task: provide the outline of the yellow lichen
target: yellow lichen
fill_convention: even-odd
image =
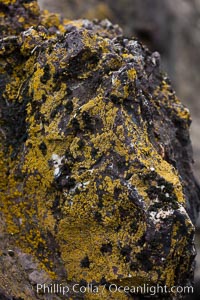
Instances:
[[[143,106],[133,88],[139,72],[135,67],[126,64],[129,59],[134,59],[133,55],[125,52],[118,54],[113,41],[105,36],[107,29],[99,27],[99,33],[84,29],[84,20],[70,21],[61,21],[59,16],[44,11],[39,22],[41,26],[29,29],[28,33],[21,33],[19,40],[20,49],[17,53],[21,59],[12,65],[12,74],[8,77],[2,98],[10,105],[24,105],[24,111],[19,113],[24,122],[19,129],[27,136],[15,144],[7,148],[2,145],[0,156],[0,165],[2,172],[1,188],[2,212],[6,225],[4,230],[11,235],[20,249],[38,259],[42,267],[53,277],[58,276],[49,245],[48,237],[51,236],[67,273],[65,280],[76,282],[81,280],[101,282],[102,278],[123,286],[132,285],[166,283],[168,287],[176,282],[174,268],[175,260],[184,255],[180,245],[187,245],[188,241],[186,237],[175,239],[181,224],[175,222],[172,226],[171,247],[163,265],[156,265],[154,254],[146,255],[146,259],[151,259],[152,266],[149,271],[144,268],[144,264],[139,257],[150,247],[146,238],[149,229],[155,234],[162,230],[163,220],[148,220],[151,209],[158,199],[149,197],[149,191],[152,187],[161,190],[165,188],[164,184],[170,186],[169,196],[174,197],[172,203],[163,201],[162,209],[168,211],[175,202],[177,208],[184,206],[186,202],[182,183],[177,170],[167,160],[158,147],[160,137],[157,136],[156,143],[151,140],[148,121],[144,118]],[[169,118],[174,115],[187,124],[189,116],[171,90],[169,86],[164,79],[153,92],[149,104],[156,110],[157,114],[161,114],[160,106],[169,109]],[[128,299],[125,294],[118,293],[112,294],[106,291],[101,296],[86,294],[86,299]],[[70,25],[77,31],[80,46],[75,43],[74,47],[64,44]],[[36,2],[23,5],[37,17],[38,11]],[[18,21],[26,28],[30,25],[24,16],[19,16]],[[191,233],[192,226],[185,213],[185,225]],[[155,252],[158,257],[163,250],[161,244],[155,246]],[[154,130],[163,124],[155,121]],[[183,268],[187,269],[189,262],[189,255]],[[8,5],[16,1],[3,1]],[[60,30],[59,34],[52,30],[56,28]],[[137,264],[135,268],[131,265],[131,261]],[[153,207],[158,214],[160,208]],[[125,249],[130,252],[128,258]],[[164,183],[159,187],[159,180]],[[4,75],[4,64],[1,68]],[[60,36],[65,32],[66,36]]]

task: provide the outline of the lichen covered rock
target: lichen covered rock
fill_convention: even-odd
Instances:
[[[0,285],[0,289],[6,294],[24,299],[38,299],[36,293],[31,288],[31,284],[59,281],[70,285],[74,283],[95,284],[102,293],[68,294],[69,299],[139,299],[131,293],[111,293],[103,287],[112,283],[122,286],[157,285],[172,286],[190,284],[192,277],[194,250],[193,242],[194,228],[190,218],[194,219],[198,204],[195,183],[191,170],[191,153],[188,129],[190,122],[189,112],[177,98],[167,77],[159,71],[159,53],[150,53],[139,41],[124,38],[120,29],[107,21],[95,22],[84,20],[71,21],[59,19],[58,15],[40,13],[35,1],[7,0],[1,1],[1,28],[0,61],[1,133],[2,141],[0,165],[2,170],[1,191],[1,236],[5,238],[1,258],[4,262],[4,267],[0,267],[0,279],[3,273],[7,274]],[[14,260],[13,281],[9,274],[10,258]],[[10,291],[6,293],[6,277],[9,282]],[[46,295],[42,295],[40,299],[51,299]],[[23,263],[25,258],[33,263]],[[174,295],[168,295],[169,300]]]

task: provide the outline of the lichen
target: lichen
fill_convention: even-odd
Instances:
[[[46,11],[40,15],[35,1],[4,1],[3,5],[12,10],[11,4],[17,7],[23,6],[26,10],[12,22],[21,24],[16,28],[11,24],[3,33],[0,51],[0,69],[3,83],[2,100],[3,113],[2,126],[6,131],[2,131],[4,141],[1,152],[2,177],[1,184],[2,211],[6,226],[5,231],[10,234],[18,247],[40,261],[41,265],[53,278],[60,279],[55,265],[61,260],[68,275],[61,280],[76,282],[83,280],[89,283],[94,281],[101,286],[102,281],[122,285],[165,284],[169,287],[173,285],[182,284],[190,272],[193,252],[193,226],[186,211],[186,198],[183,182],[180,176],[181,165],[172,164],[172,158],[179,159],[175,146],[171,144],[172,137],[177,142],[177,136],[168,136],[167,129],[185,132],[186,136],[190,121],[188,111],[180,102],[156,64],[149,75],[148,66],[152,57],[148,50],[136,40],[123,39],[120,30],[108,22],[93,23],[86,20],[73,21],[61,20],[59,16],[50,14]],[[119,294],[113,295],[106,291],[99,299],[126,299],[131,295]],[[86,294],[84,299],[98,299],[99,296]],[[16,35],[15,40],[6,40],[5,35]],[[10,49],[5,60],[7,43]],[[26,17],[31,13],[33,23]],[[4,22],[10,22],[10,14]]]

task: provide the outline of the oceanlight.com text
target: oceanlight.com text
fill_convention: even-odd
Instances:
[[[163,286],[158,284],[154,285],[145,284],[138,286],[130,285],[132,286],[122,286],[114,284],[97,285],[91,284],[84,285],[78,284],[67,285],[56,283],[54,284],[37,284],[37,293],[42,294],[58,294],[67,295],[72,293],[77,294],[93,293],[94,294],[103,294],[106,290],[112,293],[117,293],[146,294],[150,295],[163,294],[193,294],[193,286],[176,286],[168,287],[165,285]]]

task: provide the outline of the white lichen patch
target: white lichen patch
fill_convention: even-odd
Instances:
[[[173,215],[174,211],[173,209],[164,210],[160,209],[160,210],[156,212],[157,211],[151,211],[149,212],[151,220],[155,223],[157,223],[161,222],[169,217]]]
[[[83,183],[83,187],[87,186],[88,184],[89,186],[90,181],[85,182]]]
[[[58,155],[54,153],[53,155],[52,153],[52,160],[54,168],[54,175],[56,178],[60,176],[61,172],[61,168],[64,157],[65,156],[61,156],[61,157]]]
[[[168,217],[173,215],[174,211],[173,209],[166,210],[162,210],[162,209],[157,213],[156,218],[158,219],[162,219],[160,220],[164,219],[168,218]]]
[[[65,195],[68,195],[70,192],[70,194],[74,194],[76,190],[77,189],[81,189],[82,187],[82,183],[79,182],[77,183],[76,184],[73,188],[70,188],[68,192],[64,192]]]
[[[191,225],[193,228],[194,230],[195,228],[186,210],[183,205],[179,204],[179,206],[178,210],[181,214],[185,215],[188,221]]]

